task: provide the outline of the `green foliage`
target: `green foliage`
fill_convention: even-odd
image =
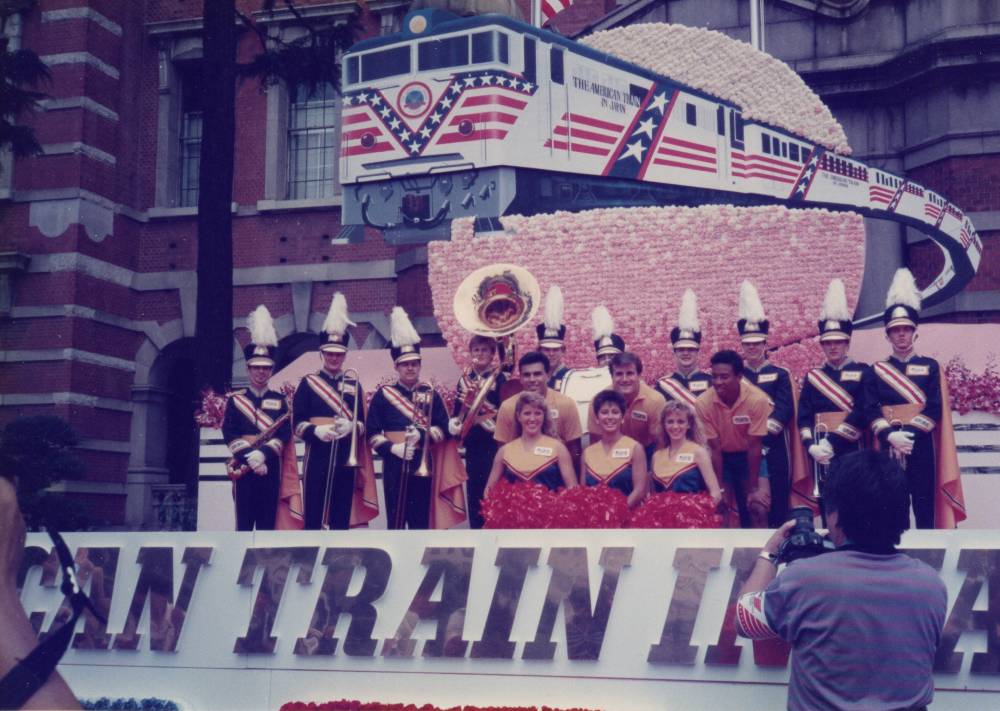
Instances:
[[[9,146],[15,156],[22,157],[42,153],[32,128],[16,123],[25,111],[37,109],[38,101],[47,96],[36,89],[51,78],[48,68],[33,51],[25,49],[10,50],[10,39],[3,34],[11,17],[32,10],[36,0],[0,0],[0,148]]]
[[[342,18],[330,19],[317,19],[304,15],[292,0],[285,0],[282,7],[296,17],[296,25],[306,30],[304,34],[292,40],[285,40],[278,37],[268,37],[262,28],[243,15],[239,16],[243,24],[257,35],[261,50],[252,60],[238,66],[238,73],[241,78],[257,78],[264,86],[282,82],[288,86],[305,85],[311,92],[321,85],[328,82],[339,91],[341,70],[340,55],[356,41],[361,25],[354,17],[345,22]],[[275,12],[276,0],[262,0],[262,11]]]
[[[40,415],[18,418],[10,422],[0,433],[0,472],[16,480],[19,501],[26,523],[30,529],[36,529],[45,524],[64,530],[73,530],[87,526],[87,517],[83,507],[66,495],[46,491],[54,482],[79,479],[86,469],[74,450],[79,438],[66,422],[56,416]]]

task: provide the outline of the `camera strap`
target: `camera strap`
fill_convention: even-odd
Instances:
[[[102,624],[106,620],[96,609],[86,594],[82,592],[76,574],[75,563],[68,547],[59,533],[54,530],[49,530],[62,572],[61,592],[65,595],[72,609],[72,616],[57,630],[49,634],[35,649],[0,680],[0,709],[20,709],[46,681],[68,648],[78,620],[85,610],[89,610]]]

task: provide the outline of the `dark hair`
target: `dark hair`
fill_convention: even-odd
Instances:
[[[480,345],[487,346],[495,353],[497,352],[497,342],[494,338],[487,336],[476,334],[469,339],[469,348],[470,350],[475,347]]]
[[[608,389],[599,392],[594,398],[592,402],[592,408],[595,415],[599,413],[600,408],[607,403],[611,403],[617,405],[621,412],[624,414],[627,408],[624,396],[617,391]]]
[[[828,511],[837,511],[838,524],[850,542],[864,546],[885,547],[897,545],[903,532],[910,528],[909,499],[906,476],[897,462],[884,452],[862,450],[834,458],[823,492],[824,500]]]
[[[642,363],[641,359],[637,354],[630,352],[621,352],[614,355],[608,363],[609,372],[613,373],[614,367],[625,367],[629,365],[634,365],[638,374],[642,374]]]
[[[711,365],[722,364],[731,365],[734,375],[740,375],[744,369],[744,365],[742,357],[736,352],[732,350],[726,349],[717,352],[713,354],[710,361]]]
[[[521,369],[528,365],[539,363],[543,364],[546,374],[550,371],[551,365],[549,359],[545,355],[538,351],[530,351],[521,356],[518,362],[518,368]]]

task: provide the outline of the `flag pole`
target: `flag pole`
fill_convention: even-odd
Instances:
[[[531,24],[535,27],[541,27],[541,0],[531,0]]]

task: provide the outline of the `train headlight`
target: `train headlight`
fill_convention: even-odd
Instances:
[[[408,30],[414,34],[422,34],[427,28],[427,20],[425,16],[421,15],[415,15],[410,18],[408,25]]]
[[[371,148],[375,143],[375,138],[373,134],[369,133],[362,134],[360,141],[361,145],[365,148]]]
[[[458,125],[458,129],[459,133],[466,136],[472,133],[473,127],[473,122],[467,119],[463,119]]]

